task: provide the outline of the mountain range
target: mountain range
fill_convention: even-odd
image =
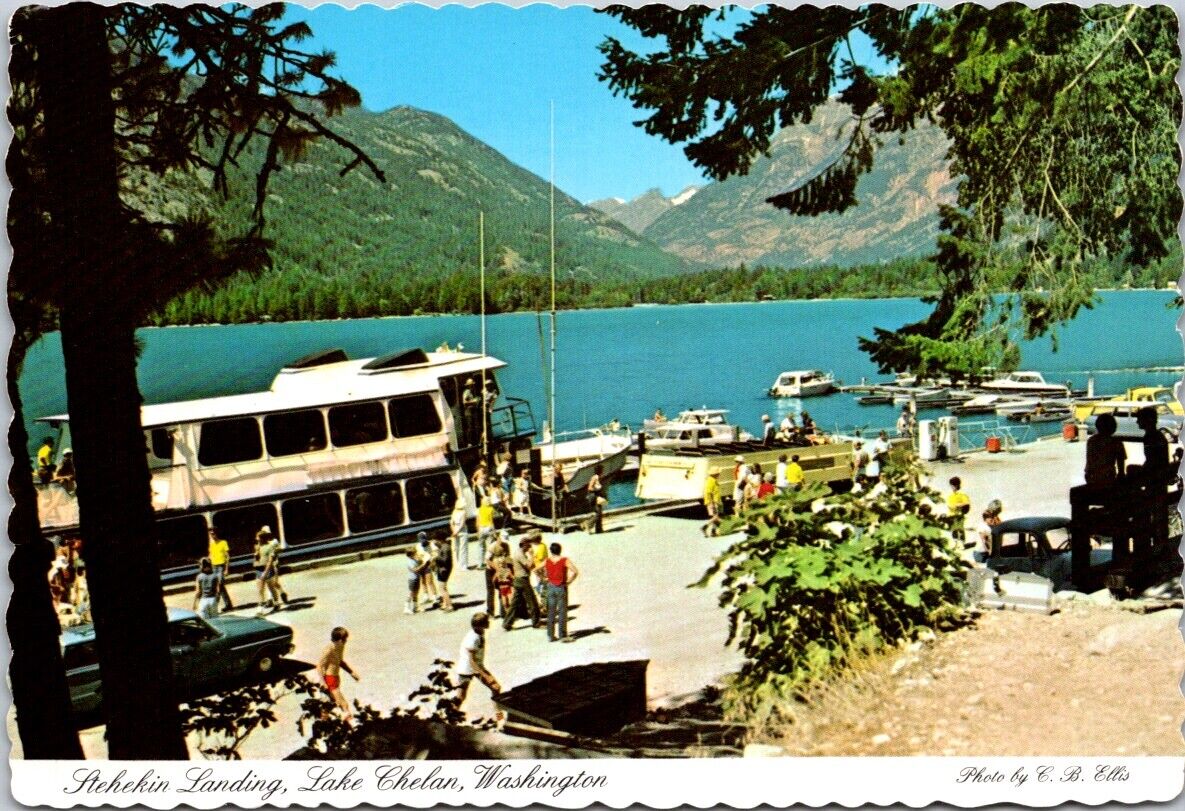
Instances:
[[[590,203],[661,247],[688,260],[714,266],[760,263],[786,267],[872,264],[931,253],[938,230],[938,205],[956,201],[956,182],[947,169],[945,136],[934,126],[923,124],[899,138],[886,139],[878,150],[873,169],[861,178],[857,187],[858,205],[841,214],[795,217],[765,202],[766,198],[789,189],[814,174],[842,150],[851,121],[847,108],[835,104],[822,107],[811,124],[784,129],[774,135],[768,155],[757,158],[746,176],[735,176],[668,199],[655,189],[631,201],[603,200]]]
[[[236,279],[213,291],[192,291],[172,302],[156,317],[159,323],[372,316],[430,312],[470,312],[478,310],[479,212],[484,214],[488,309],[538,309],[549,296],[549,184],[437,114],[404,106],[378,113],[355,109],[331,120],[334,129],[366,151],[387,176],[382,184],[361,166],[342,176],[339,170],[351,157],[324,139],[286,160],[271,179],[266,210],[274,267],[257,277]],[[796,267],[830,264],[845,266],[922,255],[931,250],[937,227],[936,204],[954,199],[954,183],[945,169],[943,136],[935,129],[921,128],[881,149],[875,169],[858,186],[859,205],[843,215],[796,219],[764,202],[808,175],[842,148],[834,136],[844,120],[838,108],[826,108],[811,126],[781,131],[774,139],[769,156],[757,159],[749,175],[687,189],[670,199],[653,189],[632,202],[602,201],[587,206],[556,190],[556,263],[559,270],[558,300],[560,307],[620,304],[622,286],[743,262]],[[134,178],[127,192],[169,219],[203,210],[225,223],[247,223],[254,192],[254,170],[263,159],[262,144],[253,144],[240,157],[227,201],[208,191],[208,177]]]

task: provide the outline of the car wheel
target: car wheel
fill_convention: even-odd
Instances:
[[[252,671],[257,674],[266,674],[272,671],[275,667],[279,658],[272,650],[266,650],[258,654],[253,663]]]

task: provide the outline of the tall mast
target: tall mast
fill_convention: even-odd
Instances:
[[[550,203],[549,207],[550,275],[550,344],[551,362],[550,373],[549,424],[551,432],[551,456],[553,465],[552,478],[552,532],[558,532],[558,497],[556,475],[556,439],[557,429],[555,408],[556,396],[556,274],[555,249],[555,150],[554,127],[554,100],[550,105]]]
[[[486,320],[485,270],[484,249],[484,211],[479,211],[479,253],[480,275],[480,313],[481,353],[483,360],[481,375],[481,388],[482,440],[481,457],[483,461],[488,460],[488,435],[489,419],[487,410],[486,393],[487,382],[485,361],[487,353]]]

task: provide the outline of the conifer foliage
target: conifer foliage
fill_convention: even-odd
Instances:
[[[279,26],[284,7],[69,4],[57,7],[24,7],[11,25],[13,97],[8,109],[15,135],[7,164],[14,187],[8,229],[14,252],[8,287],[17,336],[8,372],[11,393],[30,337],[54,323],[61,329],[82,535],[94,616],[109,756],[114,759],[186,758],[172,676],[135,367],[135,327],[181,290],[266,266],[268,244],[262,239],[268,182],[283,160],[298,155],[315,138],[327,138],[343,149],[343,171],[365,165],[381,183],[383,176],[365,154],[323,121],[358,101],[358,93],[331,74],[333,56],[299,50],[309,31],[302,25]],[[11,674],[22,740],[29,752],[42,740],[63,741],[56,751],[34,751],[36,757],[75,757],[78,745],[60,732],[69,707],[51,718],[38,711],[39,698],[61,708],[65,690],[39,691],[38,684],[64,685],[53,624],[44,620],[49,591],[38,590],[8,614],[10,637],[33,655],[14,655]],[[133,192],[136,179],[202,167],[218,188],[252,137],[266,143],[265,158],[255,173],[255,204],[237,233],[220,234],[207,219],[150,211]],[[32,486],[13,489],[25,520],[13,527],[15,542],[40,547]],[[10,446],[24,445],[23,429],[15,429]],[[17,400],[14,427],[23,425]],[[38,575],[44,588],[46,559]]]
[[[1182,99],[1174,80],[1180,63],[1176,17],[1171,7],[1006,3],[992,8],[966,3],[947,8],[922,4],[896,10],[876,3],[849,9],[832,6],[715,11],[700,7],[610,7],[609,13],[656,42],[650,50],[635,53],[611,37],[600,46],[605,59],[600,78],[649,114],[638,125],[673,143],[684,143],[686,156],[716,179],[745,173],[756,155],[766,153],[775,130],[807,122],[835,91],[852,112],[839,137],[845,146],[832,164],[768,201],[798,216],[845,210],[856,203],[856,180],[871,168],[881,139],[899,136],[924,120],[937,124],[950,140],[951,175],[961,177],[957,205],[942,209],[942,229],[934,259],[944,282],[930,318],[895,333],[879,330],[861,345],[883,369],[966,375],[968,365],[1005,364],[1017,337],[1040,336],[1090,303],[1094,292],[1081,271],[1090,259],[1122,259],[1141,266],[1170,253],[1181,208],[1176,141]],[[864,35],[890,67],[878,75],[856,57],[851,38]],[[989,279],[1006,277],[1006,300],[992,299]]]

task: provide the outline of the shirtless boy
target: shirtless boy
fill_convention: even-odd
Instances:
[[[331,643],[325,650],[317,664],[317,672],[324,682],[325,688],[335,703],[344,712],[344,719],[349,724],[352,720],[352,714],[340,686],[340,673],[343,669],[352,676],[355,681],[360,681],[360,676],[344,659],[344,649],[349,636],[348,629],[338,626],[331,633]]]

